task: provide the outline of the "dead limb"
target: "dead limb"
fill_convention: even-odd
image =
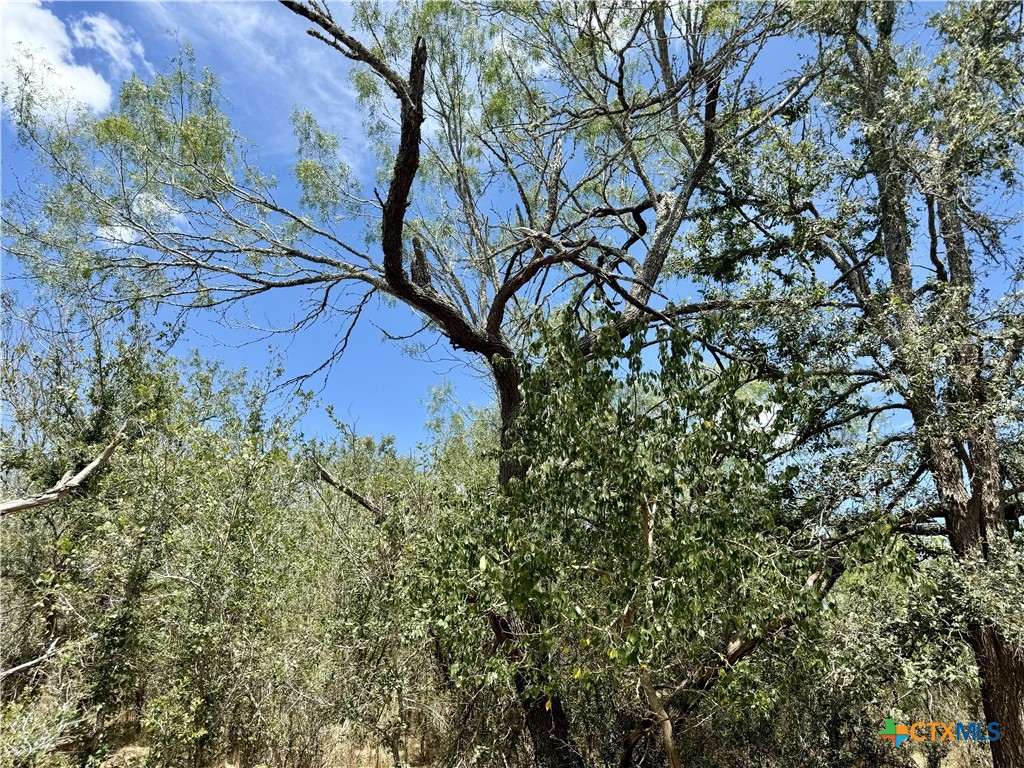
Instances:
[[[0,673],[0,681],[16,673],[32,667],[44,661],[54,654],[58,641],[54,639],[47,651],[40,656],[34,659],[11,668]]]
[[[386,517],[386,513],[381,507],[337,478],[319,463],[314,461],[320,479],[324,482],[340,491],[372,514],[376,525],[384,524]]]
[[[0,504],[0,516],[15,512],[56,503],[69,494],[76,490],[92,475],[105,465],[118,447],[128,436],[128,422],[126,422],[115,437],[92,462],[75,474],[70,470],[63,476],[61,480],[49,489],[40,493],[22,498],[5,501]]]

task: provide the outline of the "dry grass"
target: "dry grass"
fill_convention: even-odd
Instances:
[[[340,730],[331,737],[332,744],[324,762],[324,768],[393,768],[394,764],[390,752],[378,746],[356,744],[345,738]],[[954,746],[940,764],[940,768],[983,768],[989,764],[986,751],[978,745],[965,745]],[[101,763],[100,768],[144,768],[149,748],[138,746],[128,746],[119,750]],[[404,764],[416,766],[430,766],[434,756],[422,753],[419,739],[409,738],[408,749],[403,748],[400,753]],[[920,751],[911,752],[911,757],[918,768],[928,768],[927,755]],[[233,762],[224,762],[218,768],[239,768]],[[275,768],[270,765],[262,765],[257,768]]]
[[[330,746],[323,764],[324,768],[394,768],[394,762],[389,751],[379,746],[361,744],[357,744],[346,738],[340,728],[330,736]],[[134,745],[121,748],[107,758],[100,764],[99,768],[145,768],[146,760],[150,752],[148,747]],[[400,753],[403,763],[413,766],[430,766],[434,758],[418,738],[409,738],[407,744],[403,744]],[[219,768],[239,768],[234,762],[228,760],[220,764]],[[271,765],[262,765],[257,768],[276,768]]]

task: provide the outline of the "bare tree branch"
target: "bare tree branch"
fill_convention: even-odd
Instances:
[[[76,474],[72,475],[70,471],[56,484],[48,490],[31,496],[7,501],[0,503],[0,516],[29,509],[56,503],[77,489],[94,473],[103,467],[109,460],[118,447],[128,436],[128,423],[126,422],[121,428],[116,436],[94,460]]]
[[[320,479],[324,482],[340,491],[372,514],[376,524],[380,525],[385,522],[387,515],[383,509],[368,498],[340,480],[319,463],[314,461]]]
[[[0,680],[41,663],[52,656],[58,643],[59,639],[54,639],[48,649],[40,656],[32,660],[28,661],[6,670],[0,672]]]

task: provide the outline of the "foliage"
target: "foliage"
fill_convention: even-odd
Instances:
[[[144,342],[148,329],[136,323],[122,336],[101,336],[85,350],[13,344],[5,373],[8,428],[4,430],[5,454],[13,457],[4,480],[5,496],[53,477],[58,450],[68,457],[91,455],[90,429],[101,415],[107,425],[91,438],[105,441],[124,414],[121,403],[139,403],[131,411],[132,438],[99,480],[74,499],[37,513],[4,518],[4,669],[44,656],[5,686],[3,728],[6,760],[33,765],[55,749],[97,759],[136,739],[147,745],[152,765],[205,765],[223,757],[286,766],[318,766],[331,746],[330,726],[347,722],[377,742],[397,739],[405,720],[395,721],[394,694],[404,689],[406,710],[433,704],[416,693],[425,673],[408,661],[408,603],[401,588],[402,543],[416,525],[430,524],[424,505],[431,492],[389,445],[355,438],[316,452],[390,507],[383,525],[315,485],[294,425],[299,413],[268,415],[266,389],[257,381],[199,361],[157,360]]]
[[[5,667],[16,669],[4,697],[4,728],[22,763],[61,750],[82,765],[133,739],[146,742],[151,764],[322,764],[338,732],[409,762],[409,733],[431,736],[433,759],[466,764],[827,765],[907,761],[881,749],[870,722],[934,709],[1002,723],[1007,737],[990,745],[995,768],[1015,768],[1024,758],[1021,508],[1021,260],[1014,250],[1022,148],[1021,13],[1012,3],[952,4],[926,9],[889,3],[460,3],[354,4],[349,32],[324,3],[283,3],[348,60],[379,165],[372,179],[347,168],[343,143],[305,111],[294,111],[294,187],[279,185],[232,126],[218,82],[186,49],[165,73],[128,80],[107,115],[41,106],[28,78],[6,92],[21,140],[37,157],[34,183],[4,202],[5,244],[40,290],[62,298],[14,333],[5,364],[5,495],[29,494],[89,460],[127,422],[130,439],[80,493],[35,513],[5,519]],[[272,403],[269,381],[163,356],[142,316],[155,306],[236,313],[271,291],[298,297],[300,310],[283,334],[329,322],[338,341],[321,368],[328,371],[373,295],[404,306],[491,376],[497,406],[468,414],[436,407],[432,441],[414,459],[339,425],[334,441],[306,442],[293,412]],[[701,726],[713,716],[730,743],[708,745]]]

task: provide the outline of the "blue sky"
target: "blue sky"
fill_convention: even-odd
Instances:
[[[310,109],[323,126],[339,134],[347,161],[362,178],[372,178],[377,167],[361,126],[363,114],[356,102],[345,58],[306,36],[303,21],[272,2],[23,2],[4,0],[0,6],[5,80],[11,59],[29,52],[50,65],[49,86],[70,93],[96,113],[109,108],[120,84],[134,71],[145,77],[165,67],[184,41],[193,46],[198,64],[215,72],[221,81],[228,112],[237,130],[254,141],[263,166],[285,181],[295,154],[289,115],[295,107]],[[492,399],[489,383],[441,341],[415,359],[384,337],[380,328],[397,335],[409,333],[420,325],[408,310],[378,303],[370,308],[319,395],[322,405],[332,405],[338,418],[354,425],[361,434],[394,435],[401,450],[410,450],[423,439],[430,386],[451,382],[459,402],[483,405]],[[284,359],[286,378],[316,369],[336,343],[331,327],[317,326],[291,338],[263,339],[260,334],[225,327],[210,317],[194,316],[176,352],[196,347],[206,356],[259,371],[274,357],[273,345]],[[2,122],[4,187],[25,170],[26,158],[15,148],[12,127],[6,116]],[[271,294],[248,306],[249,318],[237,317],[238,321],[289,318],[289,296]],[[307,435],[329,437],[334,428],[320,408],[303,422]],[[17,272],[9,262],[3,269],[9,281]]]

